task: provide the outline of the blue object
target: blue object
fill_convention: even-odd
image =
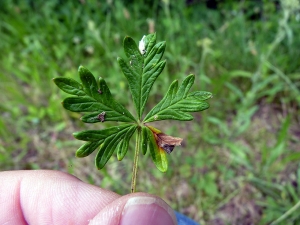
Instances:
[[[175,211],[175,214],[177,219],[178,225],[201,225],[188,217],[180,213]]]

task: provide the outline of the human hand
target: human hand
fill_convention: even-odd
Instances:
[[[48,224],[63,225],[71,224],[110,225],[175,225],[177,224],[175,215],[172,209],[161,199],[155,196],[145,193],[137,193],[121,196],[112,192],[83,182],[72,175],[57,171],[36,170],[34,171],[12,171],[0,172],[0,224],[13,225],[33,224],[42,225]]]

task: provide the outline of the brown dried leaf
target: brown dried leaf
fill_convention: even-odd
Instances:
[[[147,126],[152,132],[153,133],[158,146],[162,149],[166,151],[169,155],[172,152],[175,147],[176,146],[180,146],[183,140],[182,138],[170,136],[163,133],[159,130],[151,126],[148,126],[147,124]]]
[[[159,139],[162,144],[166,144],[178,146],[182,144],[181,143],[183,139],[178,137],[174,137],[167,135],[163,133],[161,133],[157,134],[157,135]]]
[[[182,138],[174,137],[167,135],[163,133],[158,133],[160,134],[154,134],[156,140],[159,147],[163,148],[166,152],[170,154],[176,146],[180,146],[183,139]]]

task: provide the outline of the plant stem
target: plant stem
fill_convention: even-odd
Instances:
[[[134,193],[136,190],[136,181],[137,175],[138,161],[140,146],[141,139],[140,141],[141,135],[141,129],[142,128],[138,127],[137,132],[136,144],[135,151],[133,167],[132,177],[131,188],[131,193]]]

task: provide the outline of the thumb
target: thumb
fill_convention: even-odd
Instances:
[[[117,199],[109,204],[104,208],[90,221],[90,225],[133,225],[137,224],[150,225],[177,225],[176,218],[173,210],[162,199],[152,195],[144,193],[136,193],[132,194],[126,195]]]

